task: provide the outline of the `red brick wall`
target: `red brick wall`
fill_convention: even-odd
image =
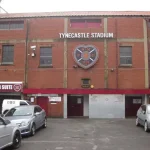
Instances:
[[[23,43],[15,43],[14,46],[14,64],[12,65],[0,65],[0,81],[24,81],[24,75],[25,59],[25,44]],[[0,44],[1,53],[0,54],[0,63],[2,60],[2,44]]]
[[[28,62],[29,67],[28,76],[28,88],[63,88],[63,75],[64,59],[63,61],[64,53],[64,45],[63,40],[59,40],[59,33],[64,31],[64,22],[63,18],[41,18],[37,19],[30,19],[29,39],[37,41],[35,43],[29,42],[28,53],[31,54],[30,45],[37,45],[36,52],[36,57],[32,58],[29,54],[28,57],[29,61]],[[108,88],[117,88],[117,80],[118,82],[118,88],[144,88],[144,49],[143,43],[138,42],[118,43],[117,44],[116,39],[113,39],[108,42],[108,66],[109,70],[108,83]],[[81,78],[85,78],[87,77],[91,78],[91,82],[95,88],[104,88],[104,44],[102,40],[88,40],[88,41],[80,39],[81,40],[75,40],[71,39],[73,40],[68,40],[68,46],[67,44],[68,52],[67,56],[68,62],[68,88],[81,88]],[[123,38],[143,38],[143,20],[140,18],[135,18],[108,18],[108,32],[114,32],[114,37]],[[72,56],[72,53],[75,47],[80,44],[90,44],[95,46],[98,48],[100,56],[96,64],[91,68],[87,70],[84,70],[80,68],[75,69],[73,66],[75,63]],[[18,69],[24,67],[25,59],[25,46],[24,42],[19,44],[15,44],[15,62],[14,66],[0,66],[0,70],[7,67],[8,71],[1,71],[1,81],[15,81],[24,80],[23,70]],[[133,45],[133,66],[130,68],[123,68],[118,66],[117,63],[119,64],[119,55],[115,55],[118,49],[119,44],[129,44]],[[40,46],[43,46],[52,45],[53,64],[53,68],[39,68],[39,58]],[[24,39],[25,41],[26,25],[24,31],[0,31],[0,38],[1,40],[20,39]],[[85,29],[71,29],[68,21],[68,32],[104,32],[104,25],[102,19],[102,26],[98,29],[91,28]],[[57,41],[45,42],[38,42],[38,40],[45,40],[55,39]],[[17,72],[10,71],[8,70],[16,68]],[[115,68],[114,72],[111,72],[110,68]],[[118,68],[118,75],[116,69],[116,68]]]

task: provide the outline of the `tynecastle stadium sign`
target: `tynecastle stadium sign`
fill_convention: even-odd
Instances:
[[[113,38],[113,33],[59,33],[60,38]]]

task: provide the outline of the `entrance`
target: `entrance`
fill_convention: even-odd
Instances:
[[[48,114],[48,97],[37,97],[37,105],[38,105],[43,109],[45,110],[47,116]]]
[[[67,107],[67,111],[68,117],[79,117],[83,116],[83,101],[84,97],[82,96],[68,96]]]
[[[2,104],[4,99],[21,99],[21,96],[19,95],[0,95],[0,113],[1,115],[2,108]]]
[[[137,113],[137,111],[142,104],[142,96],[126,96],[125,99],[125,117],[135,117]]]

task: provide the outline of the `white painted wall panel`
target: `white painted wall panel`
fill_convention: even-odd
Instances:
[[[89,117],[89,95],[84,95],[84,114],[83,115],[87,117],[88,115]]]
[[[106,95],[102,94],[90,94],[89,97],[89,118],[125,118],[125,95],[111,94]]]

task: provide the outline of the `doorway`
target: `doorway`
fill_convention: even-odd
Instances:
[[[82,96],[68,96],[67,105],[67,111],[68,117],[83,117],[83,103],[84,97]]]
[[[137,111],[142,104],[142,96],[126,96],[125,99],[125,116],[126,118],[131,117],[136,117]]]
[[[48,114],[48,97],[37,97],[37,105],[38,105],[43,109],[45,110],[47,116]]]

